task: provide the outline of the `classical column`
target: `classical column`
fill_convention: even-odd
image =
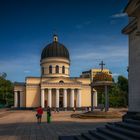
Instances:
[[[59,89],[56,89],[56,108],[59,108]]]
[[[81,107],[81,90],[79,88],[77,91],[77,107]]]
[[[41,105],[43,109],[44,107],[44,89],[41,89]]]
[[[18,99],[17,98],[17,93],[18,95],[17,91],[14,91],[14,107],[17,107],[18,100],[17,102]]]
[[[23,91],[20,91],[20,107],[23,107]]]
[[[52,94],[51,89],[48,89],[48,106],[51,107],[52,107]]]
[[[97,98],[97,91],[94,91],[93,94],[93,106],[96,107],[97,107],[97,101],[98,103]]]
[[[109,109],[109,100],[108,93],[107,86],[105,86],[105,111],[108,111]]]
[[[67,89],[64,89],[63,98],[63,107],[66,108],[67,106]]]
[[[94,92],[92,86],[91,89],[91,111],[95,110],[92,108],[94,108],[93,105],[94,107],[93,102],[93,96]]]
[[[74,107],[74,89],[71,89],[70,100],[70,107]]]

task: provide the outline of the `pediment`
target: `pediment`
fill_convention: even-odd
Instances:
[[[80,84],[82,83],[76,80],[77,79],[73,79],[66,77],[60,77],[56,78],[52,78],[48,80],[46,80],[42,83],[75,83]]]

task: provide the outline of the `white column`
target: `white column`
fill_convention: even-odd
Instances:
[[[74,89],[71,89],[70,100],[70,107],[74,107]]]
[[[96,107],[97,107],[97,101],[98,103],[97,98],[97,91],[94,91],[93,94],[93,106]]]
[[[108,89],[106,84],[105,89],[105,111],[108,111],[109,109],[109,102]]]
[[[59,108],[59,89],[56,89],[56,108]]]
[[[79,88],[77,91],[77,107],[81,107],[81,90]]]
[[[23,91],[20,91],[20,107],[23,107]]]
[[[41,89],[41,105],[43,109],[44,107],[44,89]]]
[[[17,93],[18,95],[17,91],[14,91],[14,107],[17,107],[17,102],[18,104],[17,97]]]
[[[48,89],[48,106],[51,107],[52,107],[52,94],[51,89]]]
[[[66,108],[67,106],[67,89],[64,89],[63,98],[63,107]]]

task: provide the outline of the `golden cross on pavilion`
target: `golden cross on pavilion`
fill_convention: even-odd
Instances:
[[[102,60],[101,63],[98,64],[101,66],[101,70],[102,72],[105,65],[105,62],[104,64]]]

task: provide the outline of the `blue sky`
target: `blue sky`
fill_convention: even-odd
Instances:
[[[71,77],[78,77],[82,71],[88,70],[92,68],[99,68],[99,64],[102,59],[105,63],[107,68],[108,68],[112,71],[114,76],[121,75],[127,76],[128,56],[128,41],[127,36],[121,34],[121,29],[128,23],[128,19],[126,14],[122,13],[124,8],[127,3],[127,0],[59,0],[1,0],[0,3],[0,60],[0,72],[7,72],[7,79],[14,81],[24,81],[26,76],[40,76],[40,57],[42,49],[49,43],[52,42],[52,38],[54,33],[58,34],[59,38],[59,42],[63,43],[68,49],[70,53],[71,61]]]

